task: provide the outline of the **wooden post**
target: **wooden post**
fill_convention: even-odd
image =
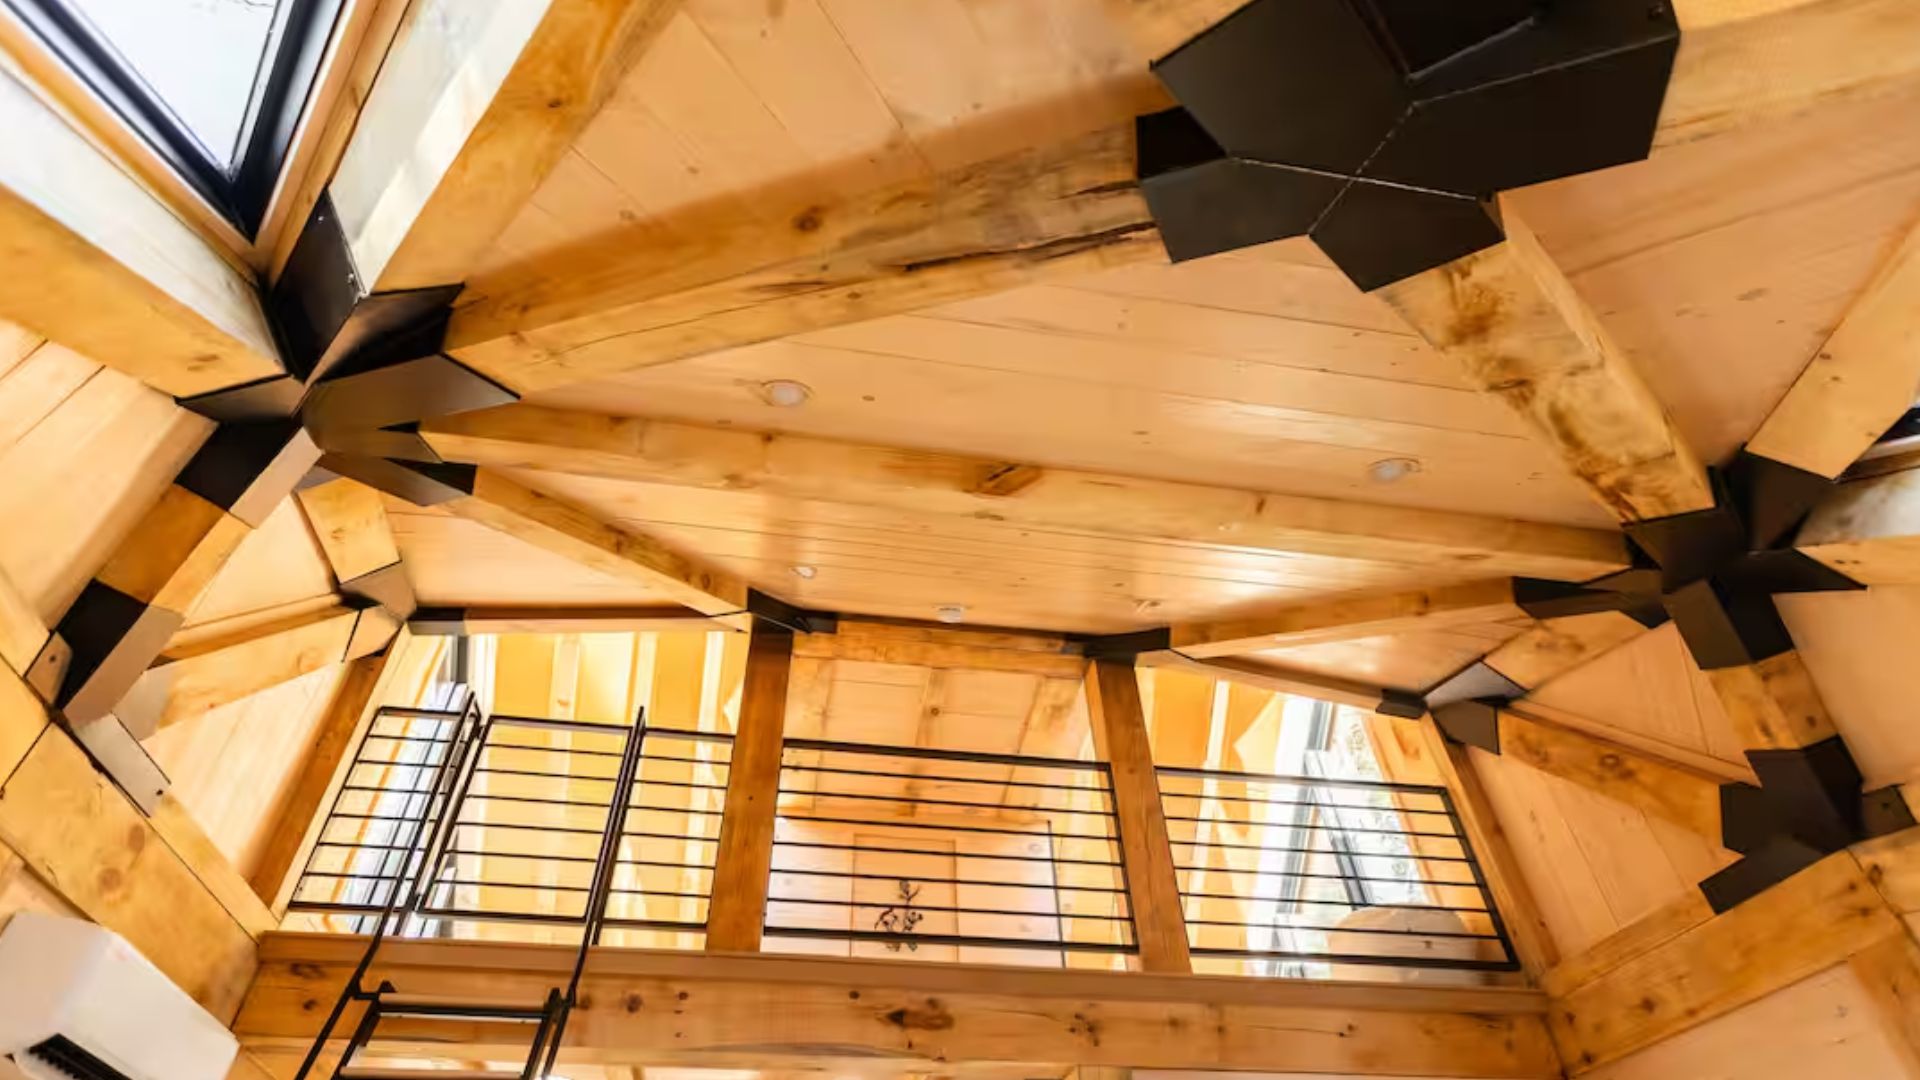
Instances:
[[[768,896],[787,695],[794,640],[790,631],[762,623],[753,629],[745,671],[739,719],[733,748],[708,912],[706,948],[710,951],[759,952]]]
[[[1114,804],[1131,910],[1143,971],[1182,974],[1192,970],[1182,902],[1135,671],[1131,664],[1101,659],[1091,665],[1085,685],[1096,750],[1111,767]]]

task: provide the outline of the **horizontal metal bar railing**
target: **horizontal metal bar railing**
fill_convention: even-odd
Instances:
[[[841,942],[847,953],[943,960],[1007,959],[1004,950],[1017,950],[1032,962],[1067,964],[1076,953],[1110,958],[1137,952],[1107,766],[1094,761],[791,739],[783,747],[765,935],[773,949],[782,941]]]
[[[1515,952],[1447,790],[1423,785],[1184,768],[1157,769],[1190,946],[1197,967],[1212,961],[1267,962],[1263,973],[1306,975],[1382,966],[1479,972],[1518,970]]]

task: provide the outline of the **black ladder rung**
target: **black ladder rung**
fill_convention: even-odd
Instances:
[[[520,1080],[520,1072],[511,1068],[402,1068],[395,1065],[349,1065],[336,1074],[342,1080],[450,1080]]]
[[[476,1020],[491,1020],[520,1023],[538,1022],[546,1014],[542,1007],[484,999],[442,998],[423,995],[387,994],[381,997],[379,1006],[382,1020],[393,1017]]]

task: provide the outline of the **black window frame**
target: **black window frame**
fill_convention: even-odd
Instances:
[[[239,138],[238,152],[231,163],[217,159],[110,42],[70,0],[0,0],[55,55],[159,156],[175,174],[250,240],[256,237],[289,154],[345,0],[282,0],[258,70]]]

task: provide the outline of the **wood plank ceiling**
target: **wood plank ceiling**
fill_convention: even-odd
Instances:
[[[1379,300],[1359,292],[1306,241],[1288,241],[1177,266],[1133,266],[689,359],[532,395],[543,406],[785,432],[1171,480],[1612,530],[1612,521],[1503,407],[1474,391]],[[671,239],[679,222],[721,212],[785,228],[790,208],[1115,124],[1165,103],[1144,63],[1191,30],[1155,21],[1155,5],[1066,0],[1036,7],[1021,0],[690,0],[484,259],[475,278],[624,229]],[[1510,197],[1703,456],[1722,459],[1753,431],[1906,228],[1920,202],[1920,94],[1828,106],[1818,114],[1663,151],[1656,159],[1512,193]],[[1465,572],[1128,537],[1031,529],[985,520],[523,470],[514,477],[686,551],[802,605],[926,619],[941,605],[964,605],[968,622],[1102,633],[1231,614],[1351,589],[1440,585]],[[456,520],[395,506],[395,530],[424,602],[644,603],[658,598]],[[1423,686],[1515,633],[1517,625],[1499,624],[1279,651],[1263,660],[1404,686]],[[770,404],[766,382],[801,381],[812,393],[798,408]],[[1375,463],[1402,458],[1415,470],[1391,484],[1370,478]]]

